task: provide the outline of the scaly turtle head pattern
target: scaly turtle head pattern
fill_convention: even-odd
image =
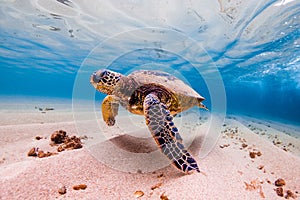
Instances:
[[[106,94],[112,94],[117,84],[120,80],[122,76],[120,73],[114,72],[106,69],[102,69],[93,73],[90,78],[90,83],[99,91]]]

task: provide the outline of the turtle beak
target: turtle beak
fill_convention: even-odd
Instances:
[[[95,72],[91,75],[93,76],[93,80],[95,83],[99,83],[101,79],[101,77],[97,75],[97,72]]]
[[[96,89],[97,87],[97,85],[101,79],[97,76],[96,72],[92,73],[92,75],[90,77],[90,82]]]

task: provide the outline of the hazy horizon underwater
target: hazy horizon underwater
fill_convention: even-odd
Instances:
[[[206,98],[205,103],[210,108],[213,101],[210,90],[218,89],[221,85],[213,85],[215,76],[210,74],[213,70],[220,75],[222,86],[225,91],[225,100],[219,100],[226,105],[226,113],[243,114],[259,118],[274,119],[278,121],[299,125],[300,121],[300,15],[300,4],[296,1],[223,1],[192,1],[186,2],[182,1],[168,2],[170,1],[140,2],[114,1],[110,2],[92,1],[85,3],[78,1],[46,1],[32,0],[27,2],[21,1],[2,1],[0,11],[1,22],[0,41],[1,101],[10,103],[15,102],[22,104],[22,98],[30,102],[31,97],[37,101],[41,99],[66,99],[69,104],[74,96],[74,85],[79,75],[87,78],[81,96],[84,100],[86,90],[93,90],[89,84],[89,74],[98,68],[109,68],[125,74],[135,70],[147,68],[167,71],[181,78]],[[186,41],[193,41],[197,47],[184,46]],[[96,98],[100,101],[105,95],[96,94]],[[112,54],[116,58],[110,60]]]

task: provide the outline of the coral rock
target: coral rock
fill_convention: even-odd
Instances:
[[[169,199],[163,192],[160,196],[160,200],[169,200]]]
[[[27,154],[28,156],[32,156],[35,157],[39,154],[37,154],[38,148],[33,147],[35,148],[30,149],[28,153]]]
[[[88,187],[87,186],[86,184],[81,184],[77,185],[74,185],[73,188],[75,190],[84,190]]]
[[[51,136],[51,141],[55,143],[56,144],[60,144],[64,142],[67,136],[66,133],[66,131],[60,130],[59,131],[55,131]]]
[[[255,158],[256,154],[255,152],[249,152],[249,156],[252,158]]]
[[[66,194],[66,190],[67,191],[65,186],[63,186],[59,188],[58,191],[59,194]]]
[[[35,139],[38,140],[42,139],[42,137],[40,136],[36,136]]]
[[[275,186],[276,186],[280,187],[285,185],[286,184],[284,180],[285,179],[280,178],[275,181]]]
[[[287,199],[291,198],[290,197],[294,199],[298,197],[290,190],[287,190],[285,197]]]
[[[135,190],[134,195],[136,198],[141,197],[144,195],[144,192],[139,190],[137,191],[136,192]]]
[[[283,189],[281,188],[276,188],[275,190],[278,196],[283,197],[284,196]]]

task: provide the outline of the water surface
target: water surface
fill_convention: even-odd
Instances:
[[[206,104],[210,107],[213,100],[208,82],[214,84],[214,77],[203,77],[213,68],[217,69],[226,92],[226,113],[241,113],[261,118],[270,118],[300,125],[300,5],[299,1],[288,0],[248,1],[227,1],[223,0],[215,1],[98,1],[60,0],[54,1],[32,0],[28,1],[16,0],[0,1],[0,87],[0,94],[15,99],[10,96],[34,96],[53,97],[71,99],[73,95],[74,83],[79,72],[86,74],[87,85],[90,72],[98,68],[107,67],[128,75],[133,69],[150,68],[168,70],[182,78],[202,95],[206,97]],[[100,61],[129,47],[139,47],[118,56],[116,60],[107,60],[110,64],[102,67]],[[178,34],[191,40],[200,47],[197,51],[187,47],[188,51],[184,48],[184,39],[177,41]],[[156,38],[150,38],[137,32],[145,29],[161,30]],[[193,54],[193,61],[181,56]],[[173,45],[171,51],[165,49],[165,45]],[[108,45],[104,47],[99,48],[103,43]],[[91,60],[94,66],[87,65]]]

